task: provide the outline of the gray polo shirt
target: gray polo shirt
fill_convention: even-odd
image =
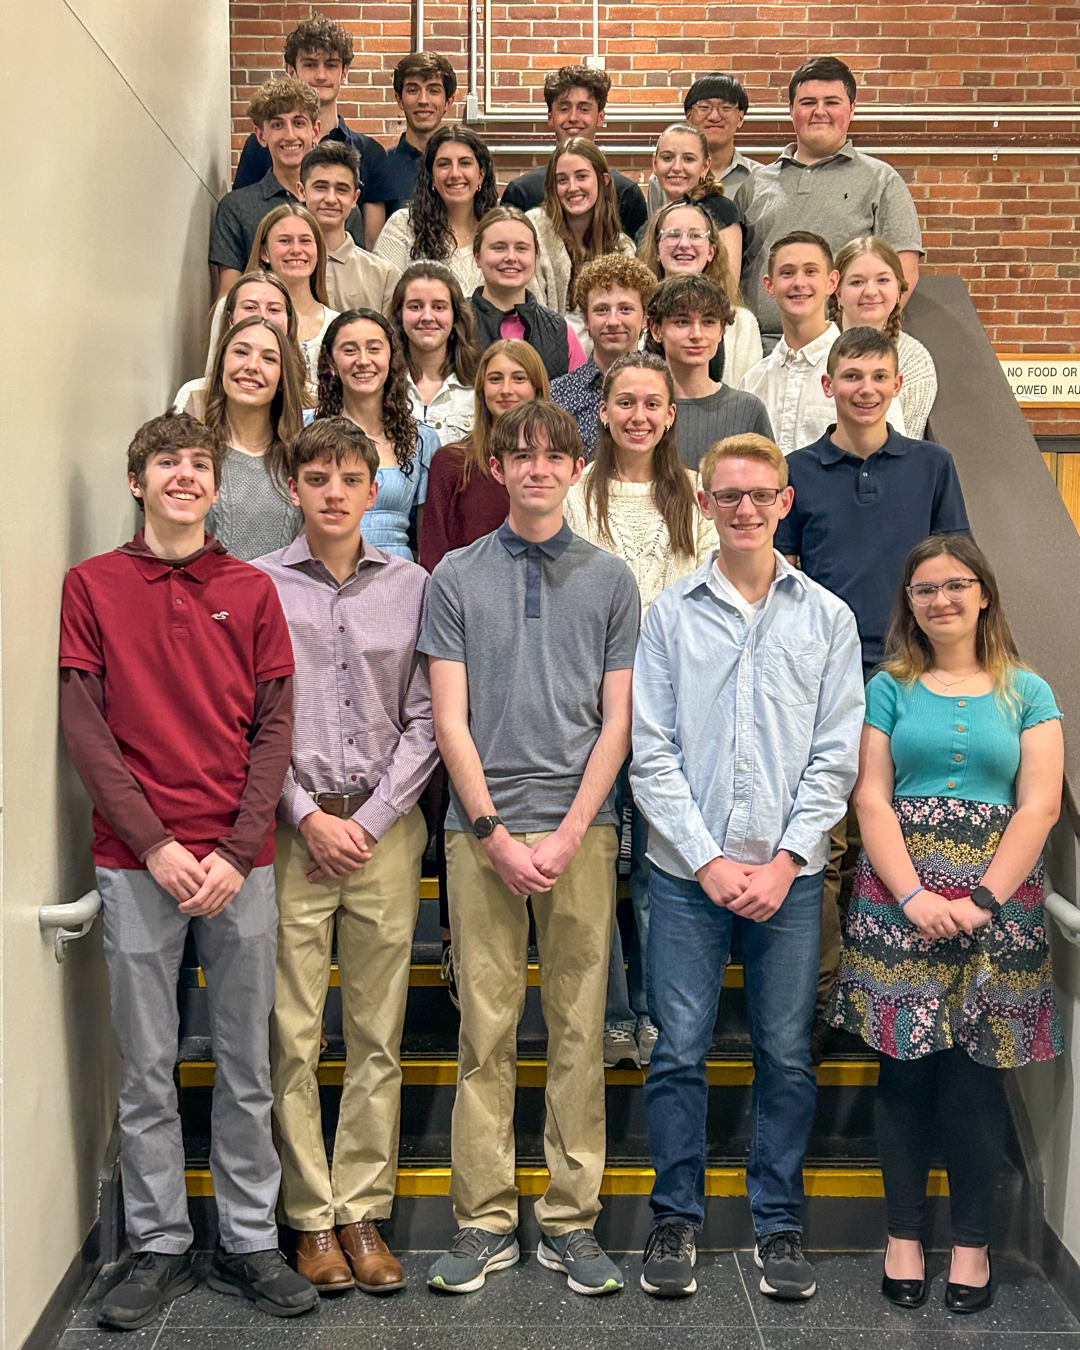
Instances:
[[[835,253],[849,241],[861,235],[875,234],[884,238],[898,251],[922,251],[922,239],[916,209],[905,183],[893,167],[855,149],[850,139],[834,156],[809,166],[795,160],[796,143],[789,144],[774,163],[760,167],[740,185],[735,199],[745,218],[746,232],[741,279],[742,290],[747,303],[758,319],[763,335],[778,336],[781,332],[780,313],[774,301],[766,295],[762,282],[772,241],[796,228],[816,232],[827,240]]]
[[[677,413],[675,427],[680,457],[687,467],[696,471],[705,452],[718,441],[730,436],[753,432],[773,440],[773,430],[765,404],[755,395],[721,384],[716,392],[702,398],[677,400]]]
[[[557,829],[572,804],[601,729],[600,692],[605,672],[633,668],[640,614],[639,590],[627,563],[576,536],[565,523],[555,536],[536,545],[523,540],[506,524],[467,547],[448,553],[433,571],[419,651],[467,666],[470,730],[497,813],[512,832],[536,832]],[[452,787],[446,829],[469,830],[471,823]],[[616,824],[613,790],[593,823]]]
[[[258,227],[264,215],[283,203],[295,203],[299,200],[277,180],[271,168],[261,180],[249,186],[229,191],[219,202],[212,230],[209,253],[209,263],[245,272]],[[364,240],[362,214],[354,207],[346,221],[346,228],[362,248]]]

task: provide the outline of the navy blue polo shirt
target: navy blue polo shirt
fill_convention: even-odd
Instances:
[[[855,614],[862,643],[864,669],[868,671],[881,662],[889,619],[909,551],[931,533],[968,533],[970,526],[952,454],[940,445],[899,435],[890,428],[885,445],[864,460],[839,448],[831,439],[832,425],[820,440],[787,456],[790,481],[795,490],[793,509],[779,524],[774,545],[782,554],[798,556],[803,572],[843,599]]]
[[[397,210],[409,203],[412,198],[416,179],[424,154],[410,144],[404,132],[396,145],[386,152],[386,158],[383,167],[383,178],[387,219]]]
[[[358,203],[359,208],[368,203],[378,203],[385,200],[383,171],[386,159],[386,150],[376,139],[350,129],[344,119],[339,117],[337,125],[324,135],[320,140],[336,140],[353,146],[359,154],[361,162],[361,192]],[[269,150],[260,144],[255,134],[251,133],[244,144],[234,177],[233,190],[258,183],[273,166]]]

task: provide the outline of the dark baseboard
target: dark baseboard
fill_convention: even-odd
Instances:
[[[1080,1265],[1044,1219],[1042,1230],[1042,1247],[1039,1262],[1043,1273],[1074,1316],[1080,1319]]]
[[[54,1350],[72,1317],[92,1284],[102,1264],[99,1221],[95,1221],[92,1229],[51,1296],[31,1332],[23,1343],[22,1350]]]

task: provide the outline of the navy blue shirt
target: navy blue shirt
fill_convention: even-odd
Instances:
[[[864,459],[842,450],[831,440],[832,425],[820,440],[787,456],[787,464],[795,495],[792,510],[779,524],[774,543],[780,553],[797,556],[805,573],[844,600],[855,614],[862,643],[864,670],[869,671],[883,660],[885,635],[909,551],[929,534],[968,533],[970,528],[957,472],[951,454],[942,446],[901,436],[891,429],[883,447]]]
[[[348,127],[343,118],[339,118],[337,125],[323,136],[321,140],[337,140],[351,145],[357,150],[361,160],[361,193],[358,203],[360,207],[369,202],[376,203],[384,201],[385,182],[383,172],[387,153],[380,143],[371,137],[355,131]],[[259,182],[272,167],[270,151],[260,144],[255,134],[251,132],[243,148],[234,177],[233,190],[239,189]]]
[[[424,154],[410,144],[403,132],[397,144],[387,152],[383,172],[387,220],[397,210],[411,201],[418,172]]]
[[[646,222],[648,214],[645,198],[638,184],[619,172],[608,167],[615,188],[622,232],[634,239]],[[511,180],[504,189],[501,199],[503,205],[514,206],[526,211],[542,204],[546,171],[546,165],[526,172]]]

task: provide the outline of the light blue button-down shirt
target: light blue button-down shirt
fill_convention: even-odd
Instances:
[[[630,775],[635,800],[650,822],[649,859],[660,869],[687,880],[718,854],[749,865],[769,862],[782,847],[809,859],[804,875],[820,871],[828,856],[828,831],[843,815],[856,777],[864,701],[861,652],[854,616],[845,603],[776,555],[776,577],[751,627],[717,583],[715,549],[698,570],[661,593],[653,602],[642,625],[633,678],[633,757]]]

